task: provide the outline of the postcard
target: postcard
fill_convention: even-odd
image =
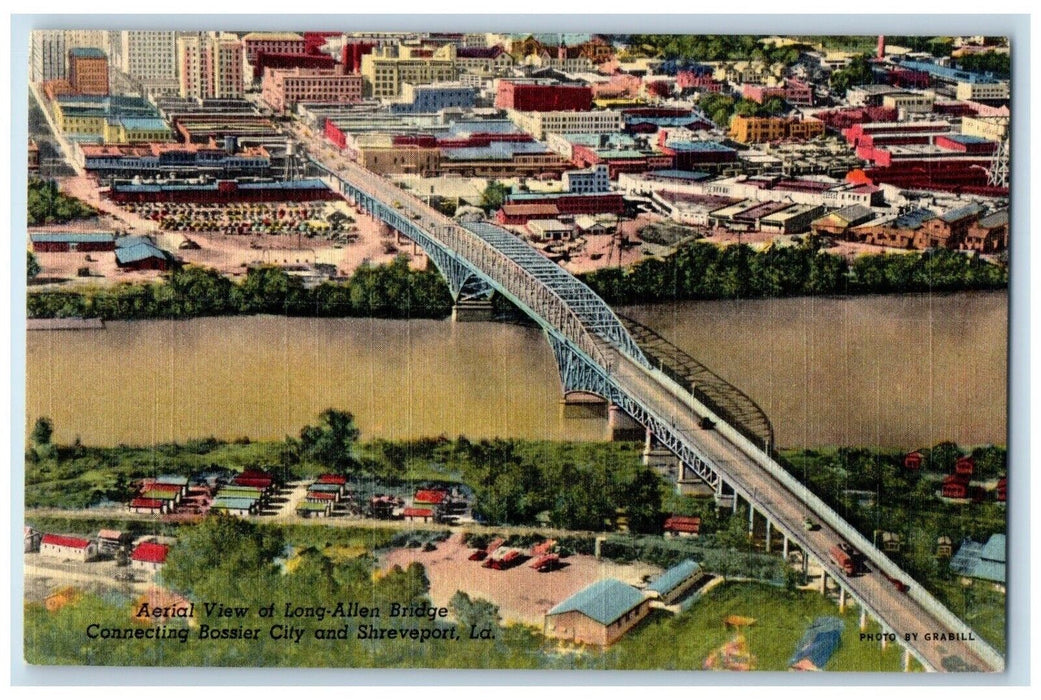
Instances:
[[[1011,51],[1008,37],[353,31],[347,23],[324,30],[37,29],[29,38],[26,178],[27,307],[24,553],[24,656],[29,665],[867,672],[1002,672],[1006,657]]]

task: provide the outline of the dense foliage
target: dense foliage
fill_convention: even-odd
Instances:
[[[64,223],[73,219],[91,218],[97,214],[95,210],[76,198],[68,196],[60,192],[56,182],[52,180],[31,179],[28,184],[27,197],[27,223],[32,226],[57,223]]]
[[[917,252],[858,256],[850,265],[845,258],[824,252],[810,236],[801,246],[774,247],[758,252],[745,245],[722,247],[709,243],[695,241],[663,259],[651,258],[639,262],[626,269],[605,268],[583,275],[582,279],[610,304],[646,303],[677,300],[695,300],[874,293],[946,291],[1001,288],[1008,284],[1007,270],[974,256],[944,249]]]
[[[701,61],[751,60],[792,65],[799,60],[800,51],[807,47],[795,44],[779,47],[761,43],[761,37],[745,35],[636,34],[629,37],[629,53],[660,57],[668,59],[684,58]]]
[[[834,71],[831,75],[830,83],[833,90],[840,96],[844,96],[849,87],[874,83],[874,78],[868,54],[862,54],[853,57],[849,64],[844,68]]]
[[[197,266],[172,271],[159,283],[129,283],[76,291],[40,291],[28,295],[27,304],[29,318],[74,317],[99,317],[104,319],[181,318],[235,314],[272,314],[334,317],[357,316],[441,318],[450,313],[452,300],[446,285],[437,271],[415,271],[410,268],[403,255],[387,265],[362,264],[345,283],[327,282],[308,290],[298,278],[276,267],[251,268],[242,283],[236,284],[217,271]]]
[[[490,212],[497,210],[504,204],[511,191],[508,186],[496,180],[492,180],[487,185],[482,193],[480,205],[485,211]]]
[[[981,53],[967,54],[955,59],[957,66],[964,70],[975,72],[992,73],[1001,78],[1009,78],[1011,71],[1011,57],[1009,53],[1000,53],[993,50]]]
[[[997,446],[979,446],[970,450],[946,441],[928,449],[919,449],[923,456],[922,468],[916,471],[904,469],[902,453],[848,448],[833,450],[803,450],[783,453],[783,460],[789,470],[870,541],[883,531],[894,532],[902,538],[904,545],[901,551],[888,553],[895,562],[925,586],[956,614],[967,620],[991,642],[1000,647],[1004,646],[1004,624],[1003,597],[985,591],[976,595],[975,604],[984,607],[989,614],[971,610],[965,594],[956,582],[946,559],[937,556],[937,538],[948,536],[956,549],[965,537],[983,543],[993,534],[1006,532],[1007,514],[1005,505],[996,502],[992,491],[979,503],[950,502],[938,497],[943,477],[954,472],[955,461],[962,455],[971,454],[975,463],[974,481],[991,484],[1007,472],[1007,450]]]
[[[775,116],[785,113],[788,108],[787,104],[782,98],[774,97],[767,100],[762,104],[747,98],[736,99],[731,95],[709,93],[698,99],[698,108],[721,128],[726,129],[734,115],[749,117],[766,116]]]

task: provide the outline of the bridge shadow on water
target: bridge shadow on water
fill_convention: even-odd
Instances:
[[[720,418],[730,424],[747,438],[768,453],[773,454],[774,442],[774,429],[768,417],[760,406],[751,398],[652,329],[629,317],[618,314],[620,320],[653,365],[689,391],[693,397],[709,408]]]

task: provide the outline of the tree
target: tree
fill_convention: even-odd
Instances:
[[[498,606],[482,598],[471,598],[464,591],[457,591],[449,601],[449,607],[452,613],[462,627],[490,628],[498,626],[501,619]]]
[[[50,445],[53,432],[53,423],[49,417],[43,416],[37,419],[31,433],[30,438],[34,446],[40,447]]]
[[[496,180],[489,182],[482,194],[480,206],[488,212],[499,209],[504,203],[510,191],[509,187]]]
[[[33,252],[27,250],[27,278],[32,279],[39,275],[41,270],[41,267]]]
[[[320,423],[316,426],[307,425],[300,431],[300,442],[302,456],[331,469],[338,473],[345,474],[355,469],[360,464],[354,450],[361,431],[355,426],[353,413],[328,408],[320,414]]]

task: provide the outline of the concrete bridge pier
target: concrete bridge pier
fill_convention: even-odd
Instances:
[[[644,449],[642,453],[642,461],[645,466],[649,467],[662,476],[672,481],[679,482],[683,474],[679,459],[668,449],[661,445],[654,437],[648,428],[645,432]]]
[[[789,540],[787,535],[782,534],[782,557],[787,564],[789,553]]]
[[[840,585],[839,590],[839,612],[844,614],[846,607],[847,597],[845,588]]]
[[[908,673],[911,669],[911,661],[912,655],[909,647],[905,647],[903,653],[903,671]]]
[[[866,631],[867,627],[867,609],[862,605],[860,606],[859,627],[860,631]]]
[[[610,440],[624,442],[643,441],[646,429],[630,416],[619,406],[611,404],[608,410],[608,425],[610,432]]]
[[[750,502],[749,507],[749,521],[748,530],[750,539],[754,533],[754,522],[755,510],[754,506]]]
[[[826,570],[822,568],[820,580],[820,591],[822,595],[826,595],[827,586],[827,582],[828,576]]]
[[[452,321],[457,322],[493,321],[494,313],[491,300],[479,299],[471,300],[459,300],[453,305],[452,314]]]
[[[765,542],[765,552],[770,554],[771,548],[771,540],[772,524],[768,517],[766,519]]]

